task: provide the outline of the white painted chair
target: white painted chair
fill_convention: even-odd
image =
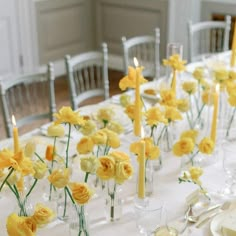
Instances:
[[[53,121],[53,115],[56,111],[55,95],[54,86],[54,73],[53,64],[49,63],[47,68],[47,72],[43,73],[37,73],[18,76],[10,79],[0,81],[1,101],[2,108],[6,133],[8,137],[12,137],[12,115],[16,116],[15,117],[17,126],[21,133],[21,130],[27,132],[32,129],[38,127],[39,123],[43,124],[49,121]],[[35,126],[34,126],[33,122],[36,122]]]
[[[231,16],[227,15],[225,18],[225,21],[206,21],[193,24],[190,20],[188,23],[188,50],[189,54],[188,61],[193,62],[202,59],[203,54],[216,53],[226,51],[229,49],[229,35],[231,24]]]
[[[72,109],[75,110],[85,101],[90,98],[97,97],[101,97],[101,96],[105,99],[109,99],[109,91],[108,68],[108,53],[107,44],[103,42],[102,47],[102,52],[98,51],[87,52],[71,57],[68,54],[65,58],[67,77],[69,85],[70,93],[70,97]]]
[[[127,37],[122,37],[123,50],[124,74],[125,75],[127,75],[128,71],[128,66],[134,66],[133,59],[135,56],[138,60],[139,64],[140,65],[144,67],[143,74],[144,77],[148,77],[154,79],[158,79],[160,76],[160,48],[159,50],[160,44],[160,29],[156,27],[155,31],[155,35],[151,36],[152,35],[146,35],[133,37],[128,39],[125,38]]]

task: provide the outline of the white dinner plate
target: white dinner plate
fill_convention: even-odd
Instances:
[[[225,219],[230,216],[230,214],[232,211],[232,209],[225,211],[218,215],[213,218],[210,225],[210,229],[213,236],[223,236],[223,234],[221,232],[221,225],[224,219]]]

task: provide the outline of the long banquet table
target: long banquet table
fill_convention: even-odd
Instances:
[[[181,228],[183,225],[183,218],[186,207],[186,197],[196,189],[195,185],[187,183],[179,184],[178,179],[180,172],[180,165],[181,159],[174,157],[172,153],[162,153],[163,157],[163,167],[154,173],[154,191],[151,197],[159,201],[165,202],[165,206],[167,213],[167,221],[169,225],[176,225]],[[122,185],[123,195],[123,214],[121,219],[116,222],[108,223],[105,218],[104,211],[104,199],[98,194],[90,201],[86,207],[90,221],[90,228],[91,236],[118,235],[124,235],[135,236],[139,234],[135,221],[134,202],[134,198],[136,194],[136,176]],[[222,203],[224,200],[217,194],[224,186],[224,172],[222,166],[222,152],[219,150],[218,156],[208,157],[213,159],[217,158],[204,167],[204,174],[201,179],[204,186],[212,196],[214,200]],[[6,217],[16,209],[13,204],[14,200],[11,193],[5,188],[2,194],[0,192],[0,236],[7,236],[5,225],[6,223]],[[57,219],[44,228],[40,229],[36,235],[43,236],[47,235],[56,236],[62,236],[69,235],[69,225]],[[45,145],[54,141],[45,136],[41,129],[37,129],[21,137],[21,142],[25,143],[29,140],[33,139],[38,140],[41,148]],[[113,98],[98,104],[79,108],[81,114],[87,115],[96,109],[107,106],[114,107],[114,112],[122,108],[116,103],[117,95],[114,100]],[[198,229],[190,224],[187,230],[181,235],[202,236],[200,235],[208,236],[212,235],[210,231],[210,223],[208,223]],[[133,139],[133,135],[131,131],[121,135],[121,146],[119,149],[129,153],[129,146]],[[43,200],[41,194],[40,190],[46,182],[42,182],[33,192],[31,198],[33,204]],[[0,142],[0,148],[12,145],[12,140],[8,139]],[[73,179],[81,177],[79,172],[73,171]],[[73,164],[75,168],[78,166],[78,157],[76,157]],[[151,82],[144,86],[152,87],[152,84],[157,82]],[[80,135],[72,139],[76,142],[79,140]],[[75,153],[75,149],[71,151],[71,155]]]

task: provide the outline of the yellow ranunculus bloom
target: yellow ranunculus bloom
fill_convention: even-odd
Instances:
[[[54,114],[54,116],[56,119],[54,122],[55,124],[68,123],[72,125],[84,125],[85,121],[81,115],[80,115],[78,111],[77,112],[72,110],[71,107],[67,107],[63,106],[59,111],[58,113]]]
[[[177,102],[177,109],[182,112],[187,112],[188,111],[190,107],[189,100],[187,99],[182,98],[184,99],[178,99]]]
[[[82,137],[77,145],[77,149],[78,153],[83,154],[87,154],[92,152],[94,147],[94,143],[92,138],[88,136],[83,136],[85,137]]]
[[[68,184],[70,176],[70,172],[68,168],[64,168],[66,169],[53,170],[51,174],[51,175],[48,176],[48,178],[49,182],[53,184],[56,188],[63,188]]]
[[[99,164],[99,162],[97,157],[93,156],[88,156],[90,157],[82,157],[80,160],[80,164],[81,170],[83,170],[85,172],[94,174],[94,172],[95,174]]]
[[[199,151],[205,154],[211,154],[213,152],[215,144],[214,143],[212,139],[207,137],[206,137],[204,138],[203,138],[199,144]]]
[[[228,101],[231,106],[236,107],[236,95],[231,95],[230,97],[229,95]]]
[[[164,115],[158,107],[151,107],[151,108],[147,110],[145,114],[146,118],[146,120],[147,124],[151,126],[151,127],[155,125],[155,126],[159,124],[159,123],[163,123],[165,124],[167,123],[167,119],[165,119]]]
[[[129,118],[133,121],[135,116],[135,105],[134,104],[130,104],[126,106],[125,111],[125,112]]]
[[[180,112],[179,112],[177,108],[173,107],[168,107],[167,105],[165,112],[165,117],[168,121],[169,122],[178,120],[182,120],[182,116]]]
[[[209,105],[209,106],[213,105],[214,100],[213,98],[214,94],[213,92],[209,90],[204,90],[206,91],[203,91],[202,95],[202,99],[203,103]]]
[[[91,135],[95,132],[96,128],[96,125],[94,121],[90,120],[86,120],[84,125],[81,127],[80,132],[84,135],[88,135],[86,136]]]
[[[99,145],[105,145],[107,141],[107,135],[103,130],[99,130],[91,136],[92,140],[93,140],[94,144]]]
[[[177,105],[176,100],[175,92],[171,89],[164,89],[160,91],[161,101],[160,103],[163,105],[168,106],[175,106]]]
[[[115,181],[119,184],[121,184],[131,176],[132,176],[133,172],[133,168],[130,162],[122,161],[123,162],[118,162],[116,165],[115,177]]]
[[[45,175],[48,169],[46,164],[42,162],[39,160],[38,160],[33,163],[34,172],[35,170],[34,177],[36,179],[42,179]]]
[[[225,69],[216,69],[215,71],[214,69],[214,73],[215,79],[219,82],[223,82],[229,78],[229,72]]]
[[[124,93],[120,95],[120,100],[119,98],[121,106],[125,107],[131,103],[131,98],[128,94]]]
[[[193,151],[194,147],[194,143],[192,139],[190,138],[183,138],[181,139],[174,144],[173,149],[173,153],[177,156],[182,156],[186,154],[190,154]]]
[[[105,123],[107,123],[112,120],[112,117],[113,119],[115,113],[114,113],[113,109],[109,108],[100,108],[97,113],[97,119]]]
[[[69,183],[69,186],[72,192],[72,196],[76,203],[82,205],[86,204],[90,200],[93,193],[90,189],[86,183]]]
[[[191,138],[194,143],[196,142],[196,139],[198,135],[198,131],[196,130],[190,129],[192,130],[189,130],[185,131],[181,134],[180,139],[185,138]]]
[[[24,155],[27,157],[32,158],[36,149],[36,145],[34,141],[29,141],[25,146],[24,151]]]
[[[40,226],[50,223],[50,222],[55,216],[54,212],[49,208],[41,204],[37,204],[35,208],[34,214],[33,214],[32,218],[35,220],[36,224]]]
[[[200,82],[204,77],[204,68],[202,67],[196,67],[194,71],[193,72],[193,77]]]
[[[118,134],[120,134],[124,132],[124,130],[123,126],[119,123],[115,121],[110,121],[108,125],[107,126],[108,129]]]
[[[203,172],[202,168],[198,167],[191,166],[193,167],[190,167],[189,171],[191,179],[195,182],[199,184],[200,184],[199,178],[203,173]]]
[[[107,180],[113,178],[115,175],[115,161],[113,157],[109,156],[102,156],[98,158],[100,164],[98,168],[97,169],[97,176],[103,180]]]
[[[116,163],[119,162],[124,162],[122,161],[129,162],[130,162],[130,158],[125,152],[119,151],[115,150],[117,151],[113,151],[109,153],[109,157],[110,156],[114,158]]]
[[[126,90],[128,88],[135,88],[136,86],[136,75],[137,71],[139,72],[140,76],[139,75],[140,84],[146,83],[148,81],[141,75],[143,68],[143,67],[134,68],[134,67],[129,66],[128,69],[128,75],[122,78],[119,83],[119,88],[122,90]]]
[[[102,131],[106,133],[107,137],[107,145],[113,148],[118,148],[120,145],[120,140],[119,135],[111,130],[110,130],[106,128],[102,129]]]
[[[194,94],[196,92],[197,88],[197,84],[193,81],[187,81],[183,83],[182,86],[183,90],[187,93],[190,94]]]
[[[60,124],[55,124],[53,123],[48,127],[47,132],[48,136],[53,137],[63,137],[65,135],[65,131],[64,126]]]
[[[165,66],[169,66],[173,69],[178,71],[182,71],[185,70],[185,66],[184,66],[187,62],[183,60],[182,61],[179,54],[175,54],[171,56],[170,56],[168,60],[165,59],[164,58],[163,63]]]
[[[6,225],[7,231],[9,236],[35,236],[35,235],[37,228],[36,222],[31,218],[29,217],[21,217],[14,213],[13,213],[8,216]]]

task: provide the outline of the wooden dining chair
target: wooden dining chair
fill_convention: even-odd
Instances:
[[[231,25],[231,16],[227,15],[225,18],[225,21],[208,21],[200,22],[193,24],[190,20],[188,23],[188,48],[189,56],[188,61],[193,62],[201,59],[205,54],[216,53],[226,51],[229,49],[229,36]]]
[[[109,99],[109,91],[108,68],[108,53],[107,44],[103,42],[102,47],[102,51],[93,51],[87,52],[71,57],[68,55],[65,56],[67,79],[69,84],[71,105],[73,110],[77,110],[76,109],[83,104],[82,103],[88,99],[97,97],[101,97],[104,99]]]
[[[53,120],[53,115],[56,111],[55,95],[54,88],[54,73],[53,64],[49,63],[47,68],[47,72],[43,73],[37,73],[18,76],[10,79],[0,81],[1,101],[6,132],[8,137],[12,137],[12,115],[14,115],[16,120],[16,124],[19,129],[21,133],[27,132],[39,126],[39,125]]]
[[[121,40],[122,40],[123,50],[123,55],[124,75],[128,75],[128,66],[134,66],[133,59],[135,56],[138,60],[139,64],[140,65],[144,67],[143,74],[143,76],[146,77],[154,79],[160,77],[160,29],[156,27],[155,31],[155,35],[148,35],[138,36],[127,39],[123,36]]]

